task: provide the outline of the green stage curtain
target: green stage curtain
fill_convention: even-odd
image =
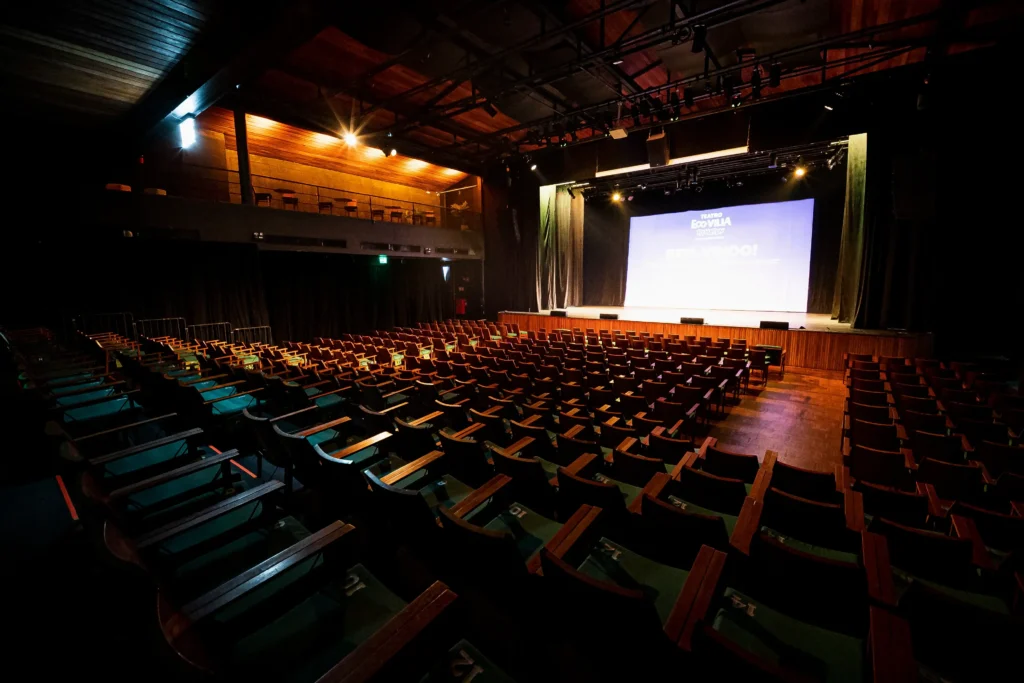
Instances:
[[[844,323],[855,321],[860,302],[865,236],[865,205],[867,174],[867,133],[850,136],[848,146],[846,196],[840,252],[831,314],[831,318]]]

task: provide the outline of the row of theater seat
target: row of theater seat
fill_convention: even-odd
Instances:
[[[1013,660],[1012,644],[1021,631],[1013,616],[1015,575],[976,566],[977,530],[950,513],[956,533],[918,538],[916,529],[889,518],[885,490],[870,498],[845,468],[822,474],[787,466],[775,456],[731,453],[686,428],[741,391],[751,368],[746,359],[692,401],[685,390],[723,364],[673,352],[593,358],[568,345],[547,347],[552,363],[534,364],[507,339],[481,341],[460,357],[406,356],[398,362],[324,366],[300,357],[283,371],[253,359],[252,349],[234,349],[228,358],[180,341],[102,341],[121,367],[100,382],[125,381],[109,391],[130,393],[136,413],[111,412],[60,422],[68,408],[46,404],[81,475],[82,496],[105,529],[105,551],[144,571],[162,588],[158,613],[167,641],[190,665],[243,675],[285,675],[294,680],[417,680],[425,674],[523,680],[614,680],[659,675],[796,680],[916,680],[920,671],[954,680],[980,678]],[[34,368],[31,390],[51,397],[57,384]],[[490,365],[481,358],[512,360],[514,369]],[[72,364],[78,382],[98,381]],[[966,542],[972,550],[966,570],[960,562]],[[691,372],[681,383],[670,373]]]

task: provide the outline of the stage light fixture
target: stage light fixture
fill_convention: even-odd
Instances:
[[[689,88],[684,88],[683,93],[683,101],[684,105],[688,108],[692,108],[694,105],[694,94],[693,89]]]
[[[633,196],[632,194],[627,196],[627,201],[632,202],[634,198],[634,194]]]
[[[391,149],[388,155],[393,157],[397,155],[398,153],[396,148],[391,148]]]
[[[537,169],[537,164],[533,164],[530,166],[530,170],[532,171],[536,171]]]
[[[824,107],[827,111],[833,111],[834,109],[834,107],[828,104],[825,104]]]
[[[761,75],[759,66],[755,65],[751,74],[750,85],[751,85],[752,95],[755,99],[759,99],[761,96]]]
[[[797,166],[794,170],[794,175],[797,179],[806,175],[806,169],[802,166]]]
[[[641,122],[639,114],[638,106],[634,103],[630,110],[630,114],[634,124],[634,126],[640,126]]]
[[[614,192],[611,197],[612,201],[617,202],[621,202],[622,200],[622,195],[618,192]]]
[[[722,88],[727,98],[727,99],[731,100],[733,96],[734,90],[734,82],[732,76],[728,75],[721,78]]]
[[[769,86],[774,88],[780,86],[781,78],[781,63],[775,62],[769,66]]]
[[[195,143],[196,139],[195,117],[190,114],[179,122],[179,131],[182,148],[189,148]]]
[[[698,24],[693,27],[693,41],[691,47],[692,53],[701,53],[705,48],[705,44],[707,32],[707,26]]]
[[[345,131],[343,134],[343,140],[346,145],[350,147],[358,146],[358,137],[354,132],[350,131]]]

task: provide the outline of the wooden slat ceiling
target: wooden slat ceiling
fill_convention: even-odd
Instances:
[[[400,184],[431,191],[443,190],[468,177],[463,172],[400,155],[393,157],[383,155],[379,150],[363,145],[350,148],[339,138],[298,128],[258,116],[248,115],[247,120],[250,153],[316,167]],[[224,134],[227,149],[236,149],[233,115],[231,111],[218,107],[213,107],[200,115],[197,120],[201,130]]]
[[[213,0],[62,0],[48,3],[18,3],[17,7],[6,8],[0,27],[0,100],[5,108],[29,115],[38,113],[50,119],[67,119],[78,125],[101,124],[125,113],[181,59],[208,21],[217,3]]]

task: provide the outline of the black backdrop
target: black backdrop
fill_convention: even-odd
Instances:
[[[83,313],[131,312],[136,319],[181,316],[190,324],[228,321],[235,327],[271,325],[276,340],[308,340],[315,336],[365,331],[452,316],[452,293],[442,274],[442,263],[436,259],[391,259],[387,265],[377,263],[377,256],[292,252],[259,251],[254,245],[132,239],[76,239],[38,240],[13,246],[12,253],[18,261],[0,270],[0,280],[4,293],[0,318],[7,325],[44,324],[62,330],[69,317]]]
[[[809,198],[815,199],[807,312],[830,313],[841,236],[845,186],[845,164],[830,171],[824,169],[816,170],[801,180],[791,180],[784,183],[775,175],[746,179],[742,187],[727,188],[723,182],[707,182],[702,192],[683,190],[668,196],[660,189],[634,193],[634,201],[613,202],[605,198],[591,199],[587,201],[584,223],[584,305],[621,306],[624,300],[630,217],[637,216]]]

